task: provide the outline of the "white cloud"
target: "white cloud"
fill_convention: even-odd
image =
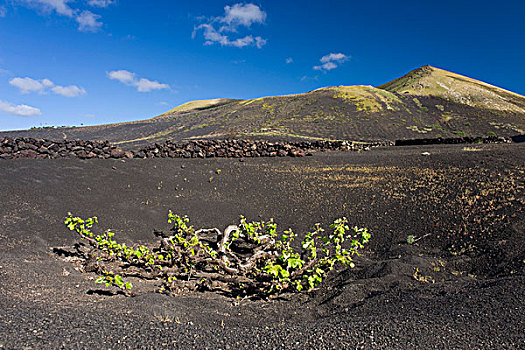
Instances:
[[[94,7],[98,7],[105,8],[115,3],[117,1],[113,0],[89,0],[87,4]]]
[[[319,66],[314,66],[313,68],[316,70],[323,70],[328,71],[334,69],[338,67],[338,65],[332,62],[327,62]]]
[[[143,78],[142,78],[134,85],[136,86],[138,91],[141,92],[148,92],[154,90],[165,89],[170,88],[168,84],[159,83],[158,81],[153,81]]]
[[[95,32],[104,24],[98,20],[102,17],[87,10],[76,9],[69,6],[68,3],[75,2],[75,0],[12,0],[15,2],[21,3],[46,13],[56,12],[59,15],[65,16],[70,18],[74,18],[79,25],[78,30],[88,32]],[[105,7],[115,2],[114,0],[89,0],[88,4],[94,6],[101,7]]]
[[[40,80],[35,80],[29,77],[21,78],[17,77],[10,80],[9,84],[18,88],[22,94],[27,94],[33,92],[37,92],[41,94],[45,92],[46,87],[50,86],[49,84],[53,85],[53,83],[47,79]]]
[[[242,38],[234,39],[236,40],[230,41],[226,36],[226,41],[221,42],[221,44],[231,46],[237,47],[241,48],[252,44],[254,43],[254,39],[251,35],[250,36],[246,36]]]
[[[35,7],[46,12],[50,12],[54,11],[58,14],[63,15],[69,17],[74,17],[75,11],[70,7],[69,7],[67,3],[73,0],[16,0],[14,1],[26,3],[30,6]]]
[[[6,113],[18,116],[34,116],[43,114],[41,113],[40,109],[26,105],[23,104],[19,105],[14,105],[8,102],[7,102],[0,100],[0,111],[2,111]]]
[[[54,83],[48,79],[42,79],[41,81],[44,86],[46,87],[50,87],[54,86]]]
[[[9,84],[18,88],[22,94],[27,94],[32,92],[36,92],[40,94],[47,93],[48,89],[49,89],[56,94],[61,95],[67,97],[77,97],[86,94],[86,90],[75,85],[63,86],[55,85],[52,81],[48,79],[36,80],[28,77],[24,78],[17,77],[10,80]]]
[[[86,90],[77,86],[73,85],[69,85],[71,86],[54,86],[51,90],[56,94],[58,94],[67,97],[77,97],[86,94]]]
[[[0,18],[6,17],[7,12],[7,8],[4,6],[0,6]]]
[[[103,23],[98,21],[98,20],[101,16],[95,14],[87,10],[81,12],[81,14],[76,17],[76,20],[79,24],[78,30],[82,31],[95,32],[101,27]]]
[[[119,70],[117,71],[112,71],[108,73],[107,72],[108,77],[112,80],[117,80],[125,84],[131,84],[135,79],[135,75],[137,74],[124,70]]]
[[[261,49],[267,42],[267,40],[262,38],[258,36],[256,38],[255,36],[256,46],[257,48]]]
[[[286,58],[285,62],[288,64],[293,63],[293,58],[289,57],[290,58]]]
[[[319,79],[318,75],[313,76],[309,76],[305,75],[300,78],[301,83],[302,82],[307,81],[318,81]]]
[[[343,62],[349,59],[349,57],[342,53],[330,53],[330,54],[323,56],[320,60],[321,63],[326,63],[331,61],[342,62]]]
[[[138,92],[149,92],[153,90],[169,89],[171,87],[167,84],[159,83],[158,81],[154,81],[144,78],[137,79],[136,73],[130,72],[126,70],[119,70],[113,71],[107,73],[108,78],[112,80],[116,80],[126,85],[136,87]]]
[[[227,24],[229,26],[220,28],[223,30],[228,30],[235,31],[238,26],[243,26],[250,27],[252,23],[264,23],[266,17],[266,13],[260,9],[257,5],[251,4],[236,4],[232,6],[224,6],[225,13],[225,17],[219,17],[220,21]]]
[[[222,46],[229,46],[241,48],[248,46],[255,46],[260,49],[268,42],[260,36],[253,37],[252,35],[247,35],[235,38],[233,38],[223,33],[237,33],[240,27],[250,28],[253,23],[264,23],[266,19],[266,14],[259,6],[252,4],[234,4],[236,5],[224,7],[225,14],[221,17],[215,17],[208,20],[208,23],[204,23],[195,27],[191,38],[195,38],[197,32],[203,30],[203,36],[205,40],[204,45],[212,45],[216,43]],[[201,18],[203,21],[205,18]]]
[[[312,68],[315,70],[325,71],[325,72],[333,69],[338,68],[339,65],[350,59],[350,56],[348,56],[342,53],[331,53],[329,54],[324,56],[320,59],[321,65],[315,66]]]
[[[204,45],[213,45],[214,43],[218,43],[222,46],[231,46],[240,48],[254,44],[256,40],[250,35],[240,38],[234,40],[230,40],[226,35],[220,33],[210,24],[203,24],[197,27],[196,27],[194,32],[193,37],[195,36],[195,32],[200,29],[204,29],[204,37],[206,40]],[[259,37],[258,36],[259,40],[264,40]]]

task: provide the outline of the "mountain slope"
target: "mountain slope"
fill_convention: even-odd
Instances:
[[[402,77],[378,87],[385,90],[395,93],[439,97],[459,103],[465,104],[473,107],[493,109],[503,111],[511,111],[521,113],[525,113],[525,97],[483,82],[430,66],[424,66],[408,73]]]
[[[170,114],[179,112],[183,112],[195,110],[202,110],[218,106],[235,100],[223,98],[216,98],[218,99],[198,100],[187,102],[172,109],[167,112],[163,113],[162,115]]]
[[[257,138],[302,139],[333,139],[380,141],[435,137],[474,136],[512,136],[525,133],[525,97],[470,78],[429,66],[424,66],[379,87],[365,85],[328,87],[300,94],[265,97],[245,100],[221,99],[191,101],[151,119],[127,123],[89,127],[22,131],[1,134],[15,134],[24,136],[56,138],[106,139],[125,147],[172,139],[244,137]]]

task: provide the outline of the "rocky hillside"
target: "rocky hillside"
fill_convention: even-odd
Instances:
[[[430,66],[424,66],[409,73],[402,77],[378,87],[393,93],[421,96],[430,96],[442,98],[448,101],[467,105],[474,108],[489,109],[505,112],[514,112],[520,114],[525,113],[525,98],[522,96],[486,83]]]

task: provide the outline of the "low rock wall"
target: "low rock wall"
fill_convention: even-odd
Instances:
[[[125,151],[107,141],[59,140],[38,139],[17,137],[13,138],[0,138],[0,159],[11,159],[24,158],[37,159],[56,158],[105,159],[112,158],[116,159],[123,158],[199,158],[222,157],[238,158],[251,157],[282,157],[287,156],[298,157],[309,156],[312,152],[366,150],[383,144],[377,143],[355,143],[347,141],[312,141],[290,142],[273,142],[262,140],[255,141],[249,140],[201,140],[177,142],[173,141],[152,144],[141,149]]]
[[[495,136],[479,137],[471,137],[465,136],[467,137],[441,138],[427,138],[417,139],[395,140],[395,146],[427,145],[440,144],[456,144],[479,143],[508,143],[513,142],[507,138]]]

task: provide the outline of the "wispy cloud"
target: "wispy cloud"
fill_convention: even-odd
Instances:
[[[22,94],[26,94],[34,92],[41,94],[46,94],[50,89],[53,93],[67,97],[77,97],[86,94],[86,90],[75,85],[64,86],[56,85],[49,79],[45,79],[37,80],[27,77],[23,78],[17,77],[10,80],[9,84],[19,89]]]
[[[22,104],[18,105],[15,105],[11,103],[0,100],[0,111],[13,115],[26,117],[40,115],[42,114],[39,108],[37,108]]]
[[[96,32],[103,24],[104,23],[98,21],[98,19],[102,17],[87,10],[85,10],[79,15],[75,19],[79,25],[78,30],[83,31]]]
[[[88,3],[88,5],[95,7],[105,8],[111,5],[116,3],[116,0],[89,0]]]
[[[241,4],[239,3],[232,6],[225,6],[225,16],[217,18],[219,21],[226,24],[226,25],[220,28],[221,31],[227,30],[232,31],[236,31],[239,26],[243,26],[250,27],[254,23],[264,23],[266,19],[266,13],[260,9],[257,5],[251,4]]]
[[[67,97],[77,97],[83,95],[87,94],[86,93],[85,89],[79,87],[74,85],[69,85],[71,86],[55,86],[51,88],[52,91],[57,94]]]
[[[73,18],[76,12],[67,4],[73,0],[13,0],[16,2],[24,4],[28,6],[44,12],[49,13],[55,11],[57,14]]]
[[[160,83],[157,81],[153,81],[143,78],[142,77],[139,81],[134,84],[139,92],[148,92],[153,90],[168,89],[170,85],[166,84]]]
[[[78,30],[86,32],[95,32],[99,30],[103,24],[103,23],[98,20],[102,17],[89,11],[72,8],[68,3],[74,3],[74,0],[11,0],[15,3],[19,3],[42,12],[46,15],[48,15],[54,12],[59,15],[74,18],[79,25]],[[111,0],[89,0],[88,4],[92,6],[101,7],[106,7],[115,2]]]
[[[27,77],[23,78],[17,77],[10,80],[9,83],[11,85],[18,88],[22,94],[27,94],[33,92],[37,92],[41,94],[45,93],[45,89],[54,85],[51,81],[47,79],[37,80]]]
[[[6,17],[7,13],[7,8],[4,6],[0,6],[0,18]]]
[[[266,14],[259,6],[252,4],[241,4],[239,3],[232,6],[224,6],[224,16],[216,17],[207,20],[207,22],[194,27],[192,38],[196,37],[197,32],[202,31],[205,40],[204,45],[220,44],[222,46],[229,46],[241,48],[248,46],[255,46],[260,49],[267,43],[267,40],[259,36],[248,35],[240,36],[238,34],[239,29],[243,27],[249,29],[254,23],[263,24],[266,19]],[[206,18],[201,18],[201,20],[206,20]],[[237,37],[232,39],[232,35]]]
[[[260,49],[265,45],[266,45],[267,41],[268,40],[264,39],[259,36],[258,36],[256,37],[255,38],[255,43],[257,48]]]
[[[301,83],[302,82],[309,81],[317,81],[319,80],[319,76],[317,75],[313,76],[309,76],[305,75],[300,78]]]
[[[338,68],[338,66],[347,61],[351,58],[348,56],[342,53],[331,53],[329,54],[324,56],[320,59],[321,65],[315,66],[314,65],[313,69],[323,71],[327,71],[332,70]]]
[[[153,81],[145,78],[138,79],[136,73],[131,72],[126,70],[118,70],[114,71],[107,72],[108,78],[112,80],[116,80],[126,85],[136,87],[138,92],[149,92],[153,90],[169,89],[171,87],[167,84],[161,83],[157,81]]]

